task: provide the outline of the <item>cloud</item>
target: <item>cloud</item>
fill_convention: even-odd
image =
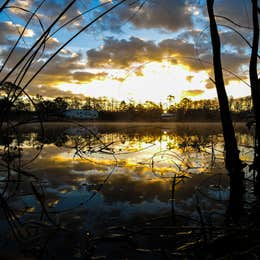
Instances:
[[[49,25],[61,12],[68,4],[71,1],[67,0],[59,1],[55,0],[49,1],[48,0],[38,10],[37,14],[41,21],[45,26],[45,27]],[[19,8],[13,8],[7,9],[12,13],[18,16],[25,21],[27,21],[31,15],[30,13],[22,10],[23,9],[33,12],[39,4],[39,1],[27,0],[15,0],[11,5]],[[81,13],[76,3],[71,6],[69,10],[61,17],[58,23],[61,25],[65,23]],[[79,18],[66,27],[69,30],[77,30],[82,27],[83,21],[84,23],[84,19],[81,15]]]
[[[107,38],[104,40],[104,44],[100,50],[92,49],[88,51],[87,50],[88,64],[91,67],[108,67],[106,66],[124,68],[130,66],[132,63],[137,62],[141,63],[146,61],[155,60],[161,60],[161,55],[157,46],[151,41],[147,42],[135,37],[132,37],[128,40],[119,40],[112,38]]]
[[[47,86],[51,86],[64,83],[88,83],[95,80],[104,80],[108,74],[104,72],[93,73],[85,71],[86,67],[85,63],[82,62],[82,58],[81,54],[74,54],[70,56],[65,56],[59,55],[49,64],[46,67],[34,82],[36,84],[40,84],[42,83]]]
[[[59,24],[64,24],[77,16],[80,16],[78,18],[66,27],[68,30],[72,31],[81,29],[83,26],[84,20],[85,19],[81,16],[78,15],[81,15],[81,12],[76,5],[73,5],[62,17],[60,20]],[[60,12],[60,10],[61,7],[59,3],[57,8]],[[62,6],[63,7],[65,7],[64,3]],[[70,1],[67,1],[66,6],[67,4]]]
[[[252,17],[251,12],[252,14],[251,7],[252,9],[251,2],[252,1],[238,0],[227,0],[229,1],[224,0],[220,0],[218,1],[214,1],[216,2],[214,6],[216,16],[217,15],[221,15],[226,17],[232,20],[233,21],[245,26],[251,26],[252,24]]]
[[[66,84],[73,83],[88,83],[95,80],[101,80],[106,79],[107,73],[103,72],[93,73],[85,71],[86,69],[86,65],[83,61],[82,53],[76,53],[68,50],[64,53],[56,56],[41,72],[34,80],[31,84],[35,86],[40,86],[51,87],[66,83]],[[6,74],[25,53],[28,49],[19,47],[15,51],[12,57],[8,63],[4,71]],[[41,60],[36,60],[34,64],[28,73],[23,82],[24,84],[31,77],[44,62],[48,58],[50,54],[47,54],[40,59]],[[8,53],[7,49],[0,51],[0,59],[4,60]],[[50,89],[50,95],[55,94],[52,87]],[[42,93],[44,89],[40,88],[36,90],[38,90]],[[14,77],[7,80],[14,80]],[[1,76],[3,76],[4,72]]]
[[[187,81],[191,82],[194,77],[193,75],[189,75],[191,76],[187,76],[186,79]]]
[[[237,71],[238,73],[241,66],[242,65],[248,65],[249,63],[249,57],[246,55],[238,55],[235,53],[231,53],[225,52],[223,53],[222,54],[222,59],[223,67],[224,67],[231,70],[236,73]]]
[[[190,4],[187,3],[187,1],[179,0],[170,1],[168,0],[161,0],[159,1],[147,1],[142,5],[143,1],[138,1],[128,2],[120,7],[114,12],[103,19],[103,26],[112,29],[119,29],[124,22],[128,21],[137,28],[151,29],[153,28],[160,29],[171,32],[175,32],[181,29],[188,28],[192,27],[192,19],[190,13]]]
[[[192,96],[190,97],[198,96],[202,95],[205,91],[200,89],[196,89],[192,90],[188,90],[182,91],[182,96]]]
[[[114,38],[105,38],[104,43],[100,49],[92,49],[87,52],[87,59],[89,67],[107,67],[126,68],[136,63],[142,63],[156,61],[162,61],[166,57],[178,57],[184,60],[181,56],[194,57],[195,53],[193,44],[191,44],[180,39],[168,39],[164,40],[157,44],[151,41],[145,41],[136,37],[132,37],[128,40],[118,40]]]
[[[72,75],[73,80],[77,82],[75,83],[86,83],[90,82],[94,80],[104,80],[107,76],[108,74],[104,72],[98,73],[92,73],[88,72],[78,71],[79,72],[74,72]]]
[[[1,27],[0,36],[0,44],[3,45],[8,45],[13,43],[14,42],[12,38],[11,40],[10,37],[15,37],[17,38],[23,30],[24,28],[22,25],[18,24],[13,24],[15,23],[8,21],[4,21],[6,22],[0,22],[0,29]],[[24,32],[23,36],[26,37],[33,37],[34,35],[34,31],[31,29],[26,29]]]
[[[50,37],[46,43],[46,44],[45,48],[50,49],[54,49],[60,46],[60,43],[58,39],[54,37]]]
[[[220,36],[222,45],[230,45],[231,47],[231,51],[234,52],[241,53],[241,54],[245,53],[246,50],[248,50],[248,46],[244,40],[234,32],[230,31],[220,31]],[[244,35],[246,36],[245,33]]]
[[[159,62],[167,58],[170,61],[174,64],[178,63],[189,67],[193,70],[210,70],[212,66],[212,55],[210,54],[210,50],[205,47],[201,49],[200,54],[201,63],[198,59],[197,53],[194,47],[194,44],[180,39],[167,39],[163,40],[157,44],[151,41],[146,41],[136,37],[132,37],[127,40],[119,40],[110,37],[105,39],[103,45],[98,49],[90,49],[87,53],[87,62],[90,67],[121,68],[128,68],[136,64],[142,64],[148,62],[158,61]],[[223,66],[233,70],[234,72],[238,72],[241,65],[248,64],[248,56],[244,54],[238,56],[236,52],[226,52],[228,51],[222,53]],[[205,62],[202,66],[203,60]]]
[[[8,70],[14,67],[17,62],[24,56],[28,49],[27,49],[23,47],[16,47],[13,53],[6,66],[7,71]],[[7,48],[2,48],[4,49],[0,49],[0,61],[2,61],[6,59],[9,53],[9,49]]]
[[[70,91],[64,91],[57,88],[56,87],[31,85],[27,88],[27,92],[29,95],[36,96],[37,94],[46,97],[58,97],[56,96],[63,97],[72,97],[70,96],[81,98],[79,99],[83,99],[84,97],[84,95],[78,94],[76,94]]]
[[[29,0],[14,0],[16,1],[12,1],[10,5],[9,6],[11,7],[5,10],[8,10],[10,14],[14,14],[15,15],[21,19],[27,22],[31,15],[30,11],[33,12],[36,7],[39,3],[39,1]],[[39,16],[40,16],[39,12],[38,15]]]
[[[58,74],[66,75],[69,71],[79,69],[81,69],[85,68],[85,64],[82,63],[82,55],[79,53],[72,53],[69,55],[58,55],[45,67],[43,71],[51,75]],[[10,69],[14,67],[17,61],[18,61],[25,55],[28,50],[27,48],[21,47],[17,47],[11,57],[8,64],[6,69]],[[36,71],[38,67],[42,65],[45,61],[43,61],[47,59],[50,57],[51,53],[47,53],[42,56],[38,59],[39,57],[37,56],[34,62],[33,70],[32,68],[31,70],[32,72]],[[6,58],[9,52],[7,49],[3,49],[1,50],[0,51],[0,59],[3,60]]]

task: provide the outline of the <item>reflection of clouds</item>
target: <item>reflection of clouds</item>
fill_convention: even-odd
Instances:
[[[173,164],[181,164],[186,156],[191,166],[195,168],[191,179],[184,179],[184,183],[180,183],[176,186],[175,193],[176,211],[183,213],[196,216],[196,210],[193,199],[194,187],[199,187],[206,196],[200,195],[203,210],[210,211],[210,207],[220,210],[223,205],[209,201],[220,197],[225,199],[228,195],[228,190],[221,191],[212,189],[212,185],[217,180],[205,181],[211,175],[200,172],[208,170],[212,142],[216,150],[215,153],[219,162],[223,163],[223,139],[219,135],[219,130],[215,123],[209,130],[205,125],[174,125],[161,128],[153,128],[148,123],[144,126],[122,130],[117,127],[104,129],[99,124],[97,127],[100,137],[104,143],[111,143],[111,147],[115,153],[116,159],[110,154],[98,153],[86,153],[82,159],[76,156],[73,146],[76,137],[84,144],[92,141],[82,136],[67,136],[61,146],[54,146],[58,131],[52,130],[50,136],[46,135],[46,144],[37,160],[27,166],[27,170],[34,174],[42,180],[46,180],[44,186],[46,198],[45,202],[51,212],[61,212],[61,218],[65,218],[70,223],[71,219],[77,218],[90,228],[107,223],[111,225],[112,219],[118,221],[125,221],[138,216],[158,215],[170,210],[171,187],[173,174],[179,171]],[[22,196],[21,200],[15,201],[12,206],[16,208],[25,207],[25,214],[32,216],[41,210],[33,196]],[[23,155],[22,160],[28,160],[37,149],[33,148],[35,137],[38,145],[37,134],[31,135],[27,134],[28,139],[24,138]],[[251,142],[252,138],[246,138],[248,132],[238,130],[239,142],[244,145]],[[21,184],[24,192],[29,191],[29,185]],[[151,158],[156,154],[154,164],[152,169]],[[186,174],[192,170],[186,168],[182,171]],[[244,148],[243,152],[246,156],[248,149]]]
[[[157,199],[150,201],[143,201],[140,203],[131,203],[128,201],[117,201],[113,203],[106,201],[102,194],[98,194],[90,201],[84,204],[87,200],[90,194],[86,192],[85,195],[79,192],[75,192],[66,199],[57,204],[54,210],[58,211],[67,208],[74,208],[78,211],[77,216],[84,221],[84,225],[90,230],[97,232],[97,229],[107,225],[111,225],[114,223],[128,221],[136,217],[140,216],[144,217],[157,215],[159,211],[161,214],[168,211],[170,206],[167,202],[162,202]],[[80,210],[78,207],[79,201],[82,201],[83,205]]]

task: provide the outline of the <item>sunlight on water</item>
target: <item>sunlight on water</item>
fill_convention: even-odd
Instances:
[[[12,207],[22,221],[38,219],[41,214],[42,206],[37,197],[32,194],[31,188],[39,193],[44,191],[44,204],[52,219],[64,225],[68,224],[68,218],[73,218],[79,226],[84,226],[93,232],[98,232],[112,223],[123,223],[150,216],[156,216],[169,213],[172,207],[171,191],[174,178],[176,182],[174,203],[177,211],[191,216],[196,215],[196,209],[192,204],[195,188],[200,190],[200,194],[205,194],[209,197],[226,201],[229,193],[227,178],[223,165],[223,140],[220,125],[216,124],[132,124],[127,126],[114,124],[99,124],[83,127],[61,125],[47,126],[44,138],[35,127],[21,129],[19,136],[21,150],[17,149],[17,139],[14,135],[10,140],[1,138],[1,153],[5,153],[6,143],[10,145],[13,158],[11,162],[13,168],[17,164],[24,165],[25,171],[39,178],[40,184],[23,177],[19,185],[20,191],[19,196],[13,197],[11,203]],[[252,134],[242,125],[237,128],[237,136],[243,160],[248,161],[252,160],[252,148],[253,141]],[[16,177],[15,171],[8,177],[2,170],[0,188],[1,192],[5,191],[8,196],[12,196],[15,185],[6,186],[4,180]],[[204,207],[214,208],[221,211],[224,205],[216,203],[212,204],[203,199]],[[221,178],[216,176],[223,176],[219,186],[214,185],[216,178]],[[1,163],[3,169],[7,161]]]

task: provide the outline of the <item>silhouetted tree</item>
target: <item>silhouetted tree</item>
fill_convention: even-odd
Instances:
[[[229,201],[228,214],[232,219],[233,221],[238,222],[243,206],[242,202],[244,186],[243,185],[243,178],[242,165],[241,161],[239,157],[239,152],[236,138],[229,107],[229,104],[226,92],[225,87],[222,69],[221,58],[221,45],[218,31],[214,13],[214,0],[207,0],[207,6],[210,23],[210,28],[211,38],[213,53],[213,61],[215,80],[220,110],[220,114],[222,125],[225,147],[225,166],[229,173],[230,177],[230,196]]]
[[[61,112],[65,111],[68,107],[68,103],[61,97],[56,97],[58,98],[55,98],[53,102],[55,103],[56,109],[57,112]]]
[[[255,136],[256,140],[255,145],[256,145],[255,150],[254,168],[257,172],[257,191],[260,192],[260,156],[260,147],[259,143],[260,139],[260,127],[259,123],[260,111],[260,79],[258,78],[257,65],[258,54],[259,44],[259,31],[258,8],[258,1],[256,0],[252,0],[252,6],[253,28],[253,38],[251,55],[250,62],[249,71],[251,90],[253,105],[253,109],[256,121],[255,124],[256,124],[255,129]]]
[[[240,178],[241,166],[241,162],[239,156],[239,152],[235,135],[235,133],[229,108],[229,104],[224,82],[221,60],[221,45],[218,31],[214,13],[214,0],[207,0],[207,4],[208,12],[210,23],[210,29],[212,45],[213,53],[213,61],[215,78],[215,82],[218,98],[220,110],[221,119],[225,144],[225,153],[226,151],[225,161],[226,167],[230,174],[236,178]]]

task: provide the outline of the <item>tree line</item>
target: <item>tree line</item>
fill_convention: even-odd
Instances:
[[[43,115],[44,119],[55,119],[64,117],[63,112],[67,110],[77,109],[86,110],[97,110],[100,115],[100,119],[109,120],[133,120],[142,121],[140,120],[152,121],[161,120],[161,115],[164,113],[168,113],[173,115],[171,120],[178,121],[219,121],[219,106],[217,98],[213,99],[192,100],[188,98],[184,98],[177,102],[158,103],[148,100],[142,103],[138,103],[133,100],[127,101],[120,101],[112,98],[102,97],[97,98],[93,97],[86,97],[85,99],[74,97],[58,97],[51,99],[47,99],[39,95],[32,97],[34,105],[22,96],[17,99],[14,104],[9,102],[8,99],[4,98],[0,99],[0,109],[3,109],[10,105],[10,116],[13,115],[13,118],[17,117],[30,117],[39,113]],[[229,100],[229,107],[232,113],[234,120],[239,121],[247,121],[250,116],[252,116],[252,101],[250,96],[239,98],[236,99],[231,97]]]

